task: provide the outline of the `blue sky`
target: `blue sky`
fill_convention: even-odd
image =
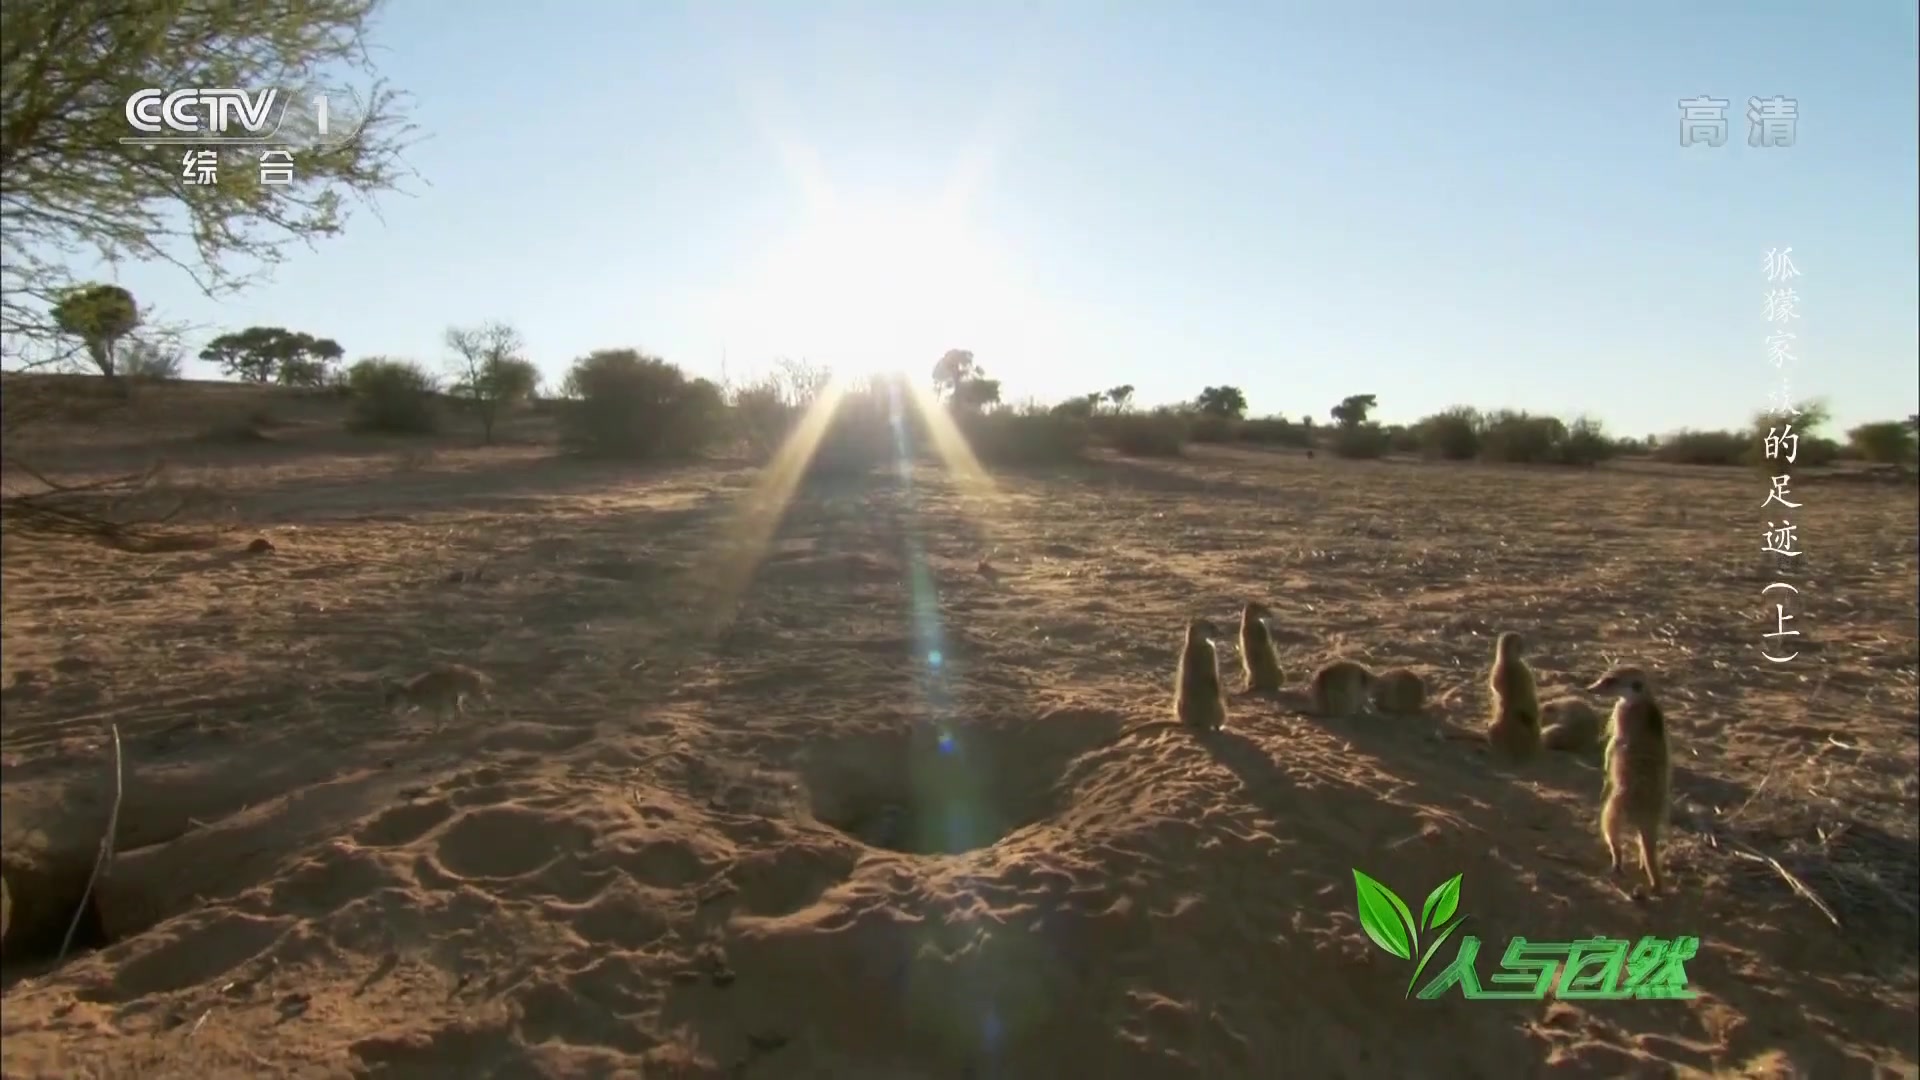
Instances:
[[[1762,252],[1790,244],[1799,271],[1799,359],[1786,370],[1796,396],[1826,396],[1841,426],[1920,410],[1920,217],[1916,217],[1915,5],[1909,0],[1570,5],[1539,2],[1214,4],[569,2],[545,10],[481,1],[391,4],[377,31],[382,73],[417,97],[413,117],[429,137],[408,158],[426,181],[281,267],[272,283],[216,305],[170,268],[123,266],[117,277],[160,315],[229,330],[260,322],[336,337],[353,357],[386,353],[441,364],[446,326],[500,318],[520,328],[538,365],[554,376],[594,347],[639,346],[703,375],[749,376],[781,354],[857,368],[897,365],[923,377],[945,348],[971,348],[1012,399],[1060,397],[1132,382],[1143,405],[1184,399],[1215,382],[1242,386],[1254,412],[1318,416],[1349,392],[1375,392],[1383,419],[1407,421],[1454,403],[1597,416],[1623,435],[1733,425],[1764,406],[1783,376],[1766,359]],[[1777,94],[1799,102],[1796,146],[1747,146],[1746,99]],[[1681,147],[1679,98],[1730,98],[1727,145]]]

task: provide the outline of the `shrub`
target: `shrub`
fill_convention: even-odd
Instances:
[[[1127,413],[1096,416],[1091,422],[1094,436],[1124,454],[1143,457],[1177,457],[1183,454],[1188,432],[1186,418],[1170,410],[1157,410],[1150,413]]]
[[[129,338],[121,344],[116,355],[118,374],[134,379],[153,381],[177,380],[181,377],[184,355],[179,349],[138,338]]]
[[[1420,449],[1419,439],[1412,429],[1404,425],[1394,424],[1386,426],[1383,430],[1389,451],[1395,453],[1417,453]]]
[[[1424,418],[1414,425],[1413,432],[1421,454],[1429,458],[1457,461],[1472,460],[1480,455],[1480,430],[1482,419],[1476,409],[1464,406],[1456,406]]]
[[[1301,447],[1311,446],[1312,440],[1312,430],[1285,418],[1276,416],[1246,420],[1239,425],[1238,436],[1243,441],[1256,444]]]
[[[1886,421],[1860,425],[1847,432],[1848,444],[1863,460],[1880,464],[1907,464],[1914,461],[1918,449],[1915,432],[1902,421]]]
[[[433,402],[436,381],[423,367],[410,361],[377,357],[360,360],[349,369],[346,382],[352,401],[347,427],[354,431],[396,434],[425,434],[436,430],[438,417]]]
[[[1031,411],[998,410],[991,412],[956,416],[956,424],[977,457],[984,463],[1016,465],[1070,462],[1083,457],[1091,436],[1087,417],[1055,411]]]
[[[1775,434],[1797,436],[1797,446],[1790,466],[1815,467],[1830,465],[1842,456],[1842,446],[1834,440],[1818,433],[1831,419],[1830,410],[1824,400],[1796,401],[1797,415],[1786,416],[1763,412],[1755,415],[1743,440],[1745,445],[1742,461],[1770,470],[1781,467],[1787,454],[1783,451],[1779,462],[1766,458],[1766,439]]]
[[[1479,433],[1480,455],[1484,460],[1507,463],[1538,464],[1557,462],[1567,435],[1566,425],[1555,417],[1542,417],[1509,410],[1500,410],[1485,417]]]
[[[735,431],[754,457],[763,460],[775,453],[791,432],[801,411],[786,400],[779,385],[769,378],[742,387],[734,392],[732,404]]]
[[[860,475],[882,463],[898,463],[902,455],[914,457],[922,431],[917,415],[905,402],[898,386],[882,379],[870,379],[846,389],[833,404],[833,411],[806,467],[810,476]]]
[[[1671,464],[1728,466],[1746,463],[1757,448],[1752,434],[1723,431],[1703,431],[1684,429],[1660,438],[1652,453],[1654,460]]]
[[[1605,433],[1599,421],[1584,416],[1576,418],[1571,427],[1565,428],[1563,438],[1558,448],[1558,459],[1561,464],[1589,467],[1612,459],[1617,451],[1617,443]]]
[[[1060,402],[1052,407],[1051,412],[1064,417],[1070,417],[1085,420],[1091,418],[1097,410],[1099,395],[1087,395]]]
[[[1829,466],[1842,457],[1842,447],[1837,441],[1823,436],[1813,435],[1801,437],[1796,465],[1812,467]],[[1751,452],[1757,460],[1765,461],[1763,447],[1758,447]]]
[[[1654,460],[1675,464],[1730,466],[1744,465],[1772,469],[1786,463],[1786,451],[1776,460],[1767,459],[1765,441],[1770,433],[1786,433],[1787,423],[1762,417],[1749,431],[1706,431],[1684,430],[1664,436],[1656,441],[1651,452]],[[1801,467],[1829,466],[1841,456],[1841,446],[1833,440],[1801,429],[1797,420],[1792,433],[1798,437],[1791,465]]]
[[[1228,416],[1203,412],[1192,415],[1188,420],[1187,429],[1187,439],[1193,442],[1207,444],[1221,444],[1235,441],[1237,421]]]
[[[1383,456],[1389,448],[1389,438],[1386,432],[1377,422],[1367,422],[1356,424],[1339,426],[1333,429],[1329,441],[1330,449],[1339,457],[1351,459],[1376,459]]]
[[[599,350],[575,362],[567,377],[565,389],[569,397],[576,398],[560,417],[562,444],[579,453],[640,459],[694,455],[715,441],[724,430],[725,404],[717,386],[704,379],[689,379],[676,365],[629,349]]]

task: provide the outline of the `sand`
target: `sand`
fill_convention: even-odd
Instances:
[[[4,555],[4,851],[11,899],[0,1059],[10,1077],[458,1076],[552,1077],[1915,1076],[1916,1036],[1917,504],[1912,488],[1807,480],[1802,657],[1777,667],[1758,658],[1770,566],[1759,553],[1759,485],[1751,473],[1635,465],[1575,470],[1333,460],[1234,448],[1195,448],[1185,460],[999,471],[987,496],[936,465],[814,482],[796,494],[751,579],[728,588],[754,468],[733,461],[650,469],[571,464],[541,446],[350,442],[313,424],[240,445],[173,445],[156,497],[185,491],[217,546],[144,554],[8,534]],[[1638,901],[1603,875],[1593,756],[1558,753],[1516,773],[1438,732],[1478,725],[1493,634],[1525,633],[1544,697],[1575,690],[1616,659],[1656,671],[1677,747],[1668,894]],[[1413,906],[1454,873],[1487,977],[1505,940],[1698,934],[1691,1001],[1407,1001],[1410,966],[1371,943],[1356,917],[1354,869],[1385,881]],[[1229,625],[1246,598],[1268,602],[1292,692],[1232,700],[1228,731],[1206,741],[1150,722],[1167,718],[1180,626],[1196,613]],[[1323,721],[1298,715],[1298,684],[1333,653],[1421,672],[1431,689],[1424,716]],[[475,665],[500,688],[435,735],[433,716],[383,712],[379,686],[444,659]],[[111,808],[114,726],[125,776],[113,861],[72,957],[49,966]],[[70,433],[63,458],[75,478],[135,455]]]

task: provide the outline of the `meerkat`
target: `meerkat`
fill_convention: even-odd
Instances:
[[[1508,630],[1497,636],[1494,660],[1489,673],[1488,685],[1493,697],[1493,708],[1487,731],[1487,740],[1490,746],[1512,761],[1521,762],[1536,757],[1540,748],[1540,714],[1534,677],[1523,656],[1524,643],[1519,634]]]
[[[1605,721],[1599,712],[1587,701],[1576,697],[1567,696],[1545,702],[1540,705],[1542,721],[1541,741],[1544,748],[1577,753],[1585,753],[1599,748],[1603,740]]]
[[[1664,713],[1654,699],[1649,680],[1638,667],[1616,665],[1587,689],[1616,697],[1604,757],[1602,803],[1600,829],[1610,855],[1610,873],[1616,876],[1622,872],[1621,848],[1627,828],[1636,833],[1641,862],[1653,893],[1661,892],[1660,849],[1661,833],[1668,817],[1671,779],[1670,750]]]
[[[1226,706],[1219,673],[1217,652],[1213,641],[1222,635],[1209,620],[1197,618],[1190,621],[1187,627],[1177,670],[1174,703],[1175,718],[1181,723],[1203,731],[1217,730],[1225,726]]]
[[[1244,607],[1239,632],[1239,643],[1246,691],[1275,692],[1281,688],[1283,678],[1276,647],[1269,629],[1264,621],[1272,612],[1262,604],[1250,600]]]
[[[1369,701],[1369,693],[1376,680],[1376,675],[1363,665],[1349,660],[1339,659],[1324,665],[1315,672],[1309,683],[1310,698],[1315,714],[1324,717],[1350,717],[1364,711]]]
[[[469,698],[485,700],[490,698],[495,682],[486,674],[462,664],[443,663],[400,683],[387,685],[382,699],[387,707],[402,706],[409,712],[421,708],[432,709],[437,716],[436,731],[445,724],[451,715],[465,715],[465,704]]]
[[[1377,674],[1370,684],[1370,698],[1375,708],[1385,713],[1403,715],[1417,715],[1424,709],[1426,690],[1424,681],[1417,673],[1405,668],[1394,668]]]

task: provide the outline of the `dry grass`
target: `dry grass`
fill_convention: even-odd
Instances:
[[[1586,1075],[1913,1075],[1916,1062],[1917,543],[1913,489],[1807,482],[1801,658],[1779,667],[1758,659],[1772,569],[1759,550],[1759,489],[1750,474],[1651,467],[1573,471],[1338,461],[1205,448],[1176,463],[1100,462],[1063,471],[1002,473],[992,502],[961,492],[935,467],[803,488],[725,632],[704,634],[748,469],[717,465],[663,472],[561,463],[535,445],[375,444],[332,436],[321,405],[245,445],[196,438],[247,401],[155,411],[144,439],[101,450],[70,420],[37,448],[78,480],[140,465],[164,415],[162,497],[196,492],[193,526],[223,537],[212,550],[144,554],[9,533],[4,554],[4,852],[14,907],[3,1028],[7,1076],[445,1075],[880,1076]],[[1670,894],[1638,905],[1603,880],[1593,762],[1560,754],[1515,777],[1433,729],[1479,721],[1493,633],[1525,633],[1545,696],[1626,658],[1656,671],[1678,742]],[[1481,939],[1699,934],[1692,1002],[1408,1002],[1403,967],[1369,943],[1354,919],[1353,867],[1415,898],[1456,872]],[[1239,698],[1219,739],[1120,729],[1167,715],[1177,634],[1189,614],[1229,621],[1247,597],[1268,601],[1290,681],[1333,652],[1422,672],[1435,702],[1422,720],[1307,721],[1271,700]],[[475,664],[500,682],[499,706],[442,735],[379,709],[378,682],[443,658]],[[30,964],[44,925],[64,930],[109,814],[112,726],[125,741],[125,803],[85,952],[53,972]]]

